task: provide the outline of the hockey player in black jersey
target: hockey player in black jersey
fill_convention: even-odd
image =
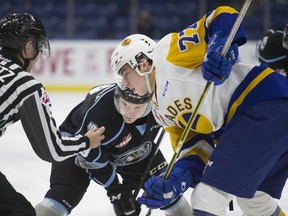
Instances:
[[[88,186],[91,179],[105,188],[112,204],[116,215],[121,216],[129,215],[134,216],[139,215],[140,211],[140,207],[133,196],[133,191],[138,189],[141,185],[141,179],[145,172],[147,165],[154,155],[155,150],[158,137],[162,130],[156,122],[151,112],[151,103],[149,94],[142,96],[133,93],[129,90],[122,91],[116,84],[109,84],[95,87],[90,91],[85,100],[74,108],[60,127],[62,133],[73,135],[76,134],[83,134],[91,128],[97,128],[100,124],[106,127],[105,138],[99,147],[76,156],[75,159],[69,159],[60,163],[53,163],[52,168],[50,182],[50,189],[45,196],[44,200],[35,207],[37,216],[65,216],[70,213],[75,206],[80,202]],[[191,208],[185,197],[181,197],[163,209],[166,215],[191,216]],[[145,179],[154,174],[159,174],[167,164],[161,152],[157,151],[155,156],[149,169],[149,173]],[[121,178],[117,178],[119,174]],[[122,182],[119,181],[122,177]]]
[[[60,136],[62,135],[57,129],[55,121],[50,110],[50,102],[49,97],[41,83],[35,80],[33,76],[29,73],[40,55],[43,57],[49,57],[50,49],[49,43],[45,29],[39,20],[27,13],[19,14],[15,13],[4,16],[0,21],[0,125],[0,136],[3,135],[8,125],[12,124],[20,120],[28,138],[36,154],[42,159],[49,162],[56,161],[62,161],[80,152],[88,149],[97,147],[103,138],[104,127],[97,130],[92,130],[85,134],[69,138]],[[34,209],[24,196],[17,192],[0,171],[0,215],[10,216],[32,216],[36,215]]]

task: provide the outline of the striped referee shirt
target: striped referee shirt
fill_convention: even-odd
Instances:
[[[42,84],[37,81],[31,74],[23,70],[23,67],[20,61],[16,57],[5,50],[0,50],[0,136],[2,136],[8,125],[12,124],[20,119],[26,134],[36,154],[45,161],[62,161],[88,148],[90,144],[87,136],[77,135],[73,137],[63,137],[57,127],[55,121],[50,110],[50,102],[49,97]]]

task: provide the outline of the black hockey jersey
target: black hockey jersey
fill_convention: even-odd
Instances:
[[[72,134],[84,134],[88,130],[94,127],[98,128],[102,126],[106,127],[105,134],[105,138],[98,148],[86,151],[76,156],[76,164],[85,169],[89,174],[91,178],[99,184],[105,187],[109,186],[117,177],[117,172],[123,175],[135,177],[135,179],[139,179],[144,173],[143,167],[146,167],[150,154],[155,146],[154,141],[159,131],[159,126],[156,122],[151,111],[146,117],[139,119],[132,124],[125,123],[121,115],[116,109],[114,105],[114,91],[117,85],[115,84],[97,86],[92,89],[83,101],[72,110],[60,127],[61,132]],[[162,161],[165,161],[164,166],[167,164],[161,152]]]
[[[54,161],[61,161],[84,150],[88,149],[90,143],[88,137],[80,135],[78,135],[72,138],[62,137],[60,131],[57,130],[56,123],[52,115],[50,108],[50,102],[49,97],[41,83],[40,83],[29,73],[23,70],[21,62],[12,54],[7,51],[1,50],[0,53],[0,136],[3,135],[8,125],[12,124],[20,119],[26,134],[34,150],[38,156],[44,160],[51,162]]]

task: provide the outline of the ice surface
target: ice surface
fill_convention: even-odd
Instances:
[[[6,176],[15,188],[18,191],[25,195],[26,197],[34,206],[42,200],[49,187],[50,164],[39,159],[33,151],[25,135],[20,122],[19,122],[9,127],[8,128],[5,134],[1,137],[0,156],[0,169]],[[114,216],[113,210],[108,198],[107,199],[105,190],[92,181],[87,192],[78,206],[72,211],[71,216]],[[81,101],[85,97],[85,93],[56,93],[49,93],[52,104],[52,110],[58,125],[62,122],[72,108]],[[284,190],[279,204],[284,211],[288,214],[288,187],[286,186]],[[172,152],[167,136],[161,145],[161,149],[169,162]],[[227,215],[234,216],[240,216],[241,212],[234,201],[235,210],[232,212],[228,212]],[[154,210],[151,216],[164,216],[163,212],[159,210]],[[147,210],[144,206],[142,209],[141,216],[146,215]],[[189,189],[185,194],[188,200],[192,190]]]

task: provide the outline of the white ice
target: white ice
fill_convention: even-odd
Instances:
[[[34,206],[42,200],[49,187],[50,164],[39,159],[33,151],[23,130],[20,122],[19,122],[9,127],[8,128],[5,134],[1,137],[0,156],[0,169],[6,176],[19,193],[20,191]],[[72,211],[71,216],[114,216],[113,210],[108,198],[106,196],[105,190],[95,183],[91,181],[91,183],[86,194],[78,206]],[[84,98],[85,94],[83,93],[53,93],[49,93],[52,104],[52,110],[58,125],[62,122],[72,108]],[[282,209],[288,214],[288,188],[286,183],[280,202],[279,200],[278,202]],[[161,149],[169,162],[172,152],[167,136],[161,145]],[[242,214],[237,205],[234,201],[235,210],[226,214],[230,216],[239,216]],[[154,210],[151,215],[160,216],[165,214],[159,210]],[[147,211],[146,207],[142,207],[141,216],[146,215]],[[189,199],[192,190],[189,189],[184,195]]]

